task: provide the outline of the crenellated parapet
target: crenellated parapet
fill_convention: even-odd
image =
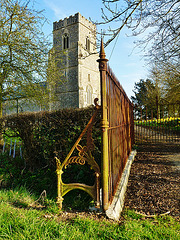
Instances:
[[[76,14],[72,16],[72,14],[70,17],[63,19],[62,19],[57,22],[57,21],[53,23],[53,31],[54,31],[67,26],[78,22],[79,20],[79,13],[76,13]]]
[[[80,23],[79,22],[87,26],[92,30],[92,28],[95,32],[96,28],[96,25],[94,24],[90,21],[84,17],[78,12],[78,13],[74,14],[76,15],[71,15],[70,17],[62,19],[57,22],[57,21],[53,23],[53,31],[69,26],[76,23]]]

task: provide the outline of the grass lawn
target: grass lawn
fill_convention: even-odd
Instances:
[[[30,239],[34,240],[39,239],[88,239],[146,239],[163,239],[161,240],[169,239],[176,240],[180,239],[180,227],[178,222],[170,216],[157,217],[145,219],[145,217],[135,214],[134,211],[128,210],[124,210],[121,221],[117,222],[108,221],[105,217],[98,219],[87,216],[83,218],[80,214],[76,214],[76,216],[68,219],[63,219],[62,216],[63,212],[59,213],[55,201],[51,200],[37,201],[37,198],[23,187],[12,189],[0,189],[0,239],[9,239],[13,240]],[[66,215],[65,211],[63,215]],[[88,215],[92,217],[92,214]]]

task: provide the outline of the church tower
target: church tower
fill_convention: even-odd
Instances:
[[[51,109],[70,108],[82,108],[93,104],[94,98],[100,98],[100,77],[97,60],[98,56],[96,49],[96,26],[91,22],[85,18],[79,13],[76,13],[75,15],[53,23],[53,50],[55,54],[58,67],[63,75],[63,84],[59,78],[59,85],[57,80],[57,83],[55,87],[55,94],[57,98],[57,101],[51,105]]]

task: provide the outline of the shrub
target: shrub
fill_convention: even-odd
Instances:
[[[54,161],[55,153],[63,161],[92,116],[95,109],[92,106],[87,108],[81,109],[65,109],[56,111],[48,112],[29,113],[25,113],[17,115],[12,115],[6,116],[0,119],[0,123],[4,136],[12,137],[17,137],[22,140],[23,146],[23,156],[25,160],[27,166],[32,172],[35,169],[45,167],[49,167],[55,171],[55,159]],[[101,142],[100,133],[100,115],[98,115],[96,121],[94,125],[92,136],[94,140],[95,146],[95,150],[94,155],[96,160],[100,158],[100,140]],[[82,139],[81,144],[84,145],[86,144],[85,139]]]

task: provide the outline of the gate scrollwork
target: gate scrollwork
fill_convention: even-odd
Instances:
[[[74,189],[79,189],[84,191],[88,193],[94,200],[96,204],[96,207],[99,208],[100,206],[100,169],[92,154],[92,152],[94,149],[94,145],[92,137],[92,128],[96,117],[100,108],[100,107],[97,103],[97,99],[94,100],[95,104],[95,111],[93,115],[85,128],[82,132],[74,145],[67,156],[65,160],[61,163],[60,159],[56,158],[55,156],[57,169],[56,168],[57,178],[57,193],[58,191],[57,203],[60,210],[62,208],[63,196],[70,191]],[[85,184],[79,183],[75,183],[65,184],[62,180],[63,168],[66,168],[68,165],[73,164],[85,165],[85,163],[89,164],[91,168],[95,171],[95,182],[93,186],[90,186]],[[81,146],[79,143],[84,135],[87,133],[87,142],[86,146]],[[78,151],[78,156],[72,156],[73,153],[75,149]]]

